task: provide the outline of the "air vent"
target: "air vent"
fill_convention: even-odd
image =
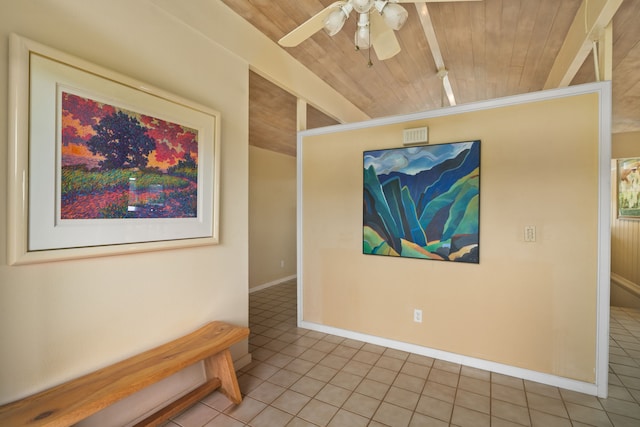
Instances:
[[[403,129],[403,145],[409,145],[424,144],[428,142],[428,127],[419,127],[421,128]]]

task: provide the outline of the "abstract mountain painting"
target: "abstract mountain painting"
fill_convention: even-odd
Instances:
[[[363,253],[367,254],[473,263],[479,263],[480,161],[480,140],[476,141],[365,151],[363,155],[364,172],[363,201]]]

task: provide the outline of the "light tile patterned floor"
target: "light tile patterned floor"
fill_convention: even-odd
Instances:
[[[591,426],[640,427],[640,310],[612,308],[610,356],[610,397],[604,399],[404,352],[296,327],[296,284],[292,281],[250,294],[250,348],[254,361],[238,373],[244,400],[239,406],[233,406],[220,392],[215,392],[167,423],[166,427],[241,427],[320,426],[343,427],[376,426],[456,426],[461,427],[506,426]]]

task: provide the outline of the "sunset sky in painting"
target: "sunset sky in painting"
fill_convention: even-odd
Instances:
[[[136,118],[147,130],[146,134],[155,140],[156,148],[149,155],[148,167],[157,167],[164,171],[169,167],[174,165],[188,153],[197,162],[198,154],[197,131],[184,126],[102,103],[63,91],[62,96],[62,166],[84,164],[90,169],[98,166],[98,162],[104,157],[92,154],[85,143],[96,133],[92,126],[105,117],[119,111]]]

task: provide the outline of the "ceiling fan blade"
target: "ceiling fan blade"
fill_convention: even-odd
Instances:
[[[385,24],[384,20],[380,14],[376,12],[371,12],[370,17],[371,21],[370,26],[371,43],[379,60],[385,60],[394,56],[400,52],[401,48],[393,30]]]
[[[299,26],[283,37],[277,42],[284,47],[292,47],[296,46],[311,36],[324,27],[324,20],[330,13],[346,4],[348,1],[337,1],[310,18]]]

